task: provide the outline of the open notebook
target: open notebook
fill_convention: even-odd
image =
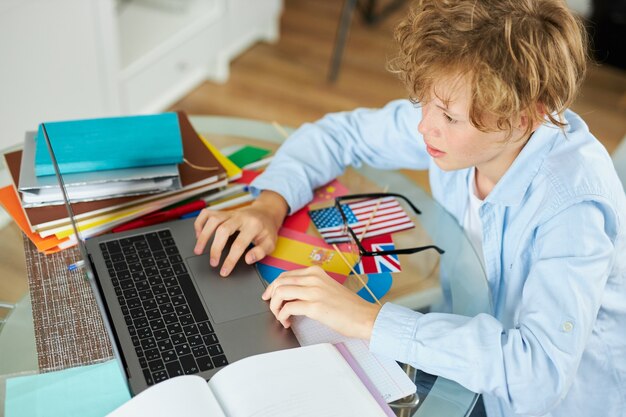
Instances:
[[[284,350],[252,356],[235,362],[222,369],[208,381],[196,376],[183,376],[170,379],[147,389],[108,415],[108,417],[131,417],[147,415],[154,417],[169,417],[175,415],[191,417],[209,416],[216,417],[284,417],[297,415],[303,417],[336,416],[393,417],[394,413],[379,395],[342,345],[319,344],[310,346]]]

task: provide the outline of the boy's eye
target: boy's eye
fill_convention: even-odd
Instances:
[[[444,116],[447,121],[447,122],[452,124],[456,123],[456,120],[450,117],[448,114],[444,113],[443,114]]]

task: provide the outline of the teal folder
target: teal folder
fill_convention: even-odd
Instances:
[[[45,123],[49,138],[62,174],[157,165],[178,164],[183,161],[182,141],[177,113],[164,113],[162,114],[51,122]],[[35,163],[35,172],[37,176],[54,175],[54,171],[41,126],[40,125],[36,140]]]
[[[130,399],[124,376],[118,363],[112,359],[107,362],[36,375],[16,377],[6,381],[5,417],[68,417],[72,416],[81,417],[102,417],[114,410]]]

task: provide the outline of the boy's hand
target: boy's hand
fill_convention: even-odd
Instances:
[[[381,307],[377,304],[369,303],[330,277],[320,267],[314,266],[309,268],[284,272],[266,288],[262,296],[263,300],[270,300],[270,309],[283,326],[287,328],[291,326],[291,316],[302,315],[312,318],[326,325],[336,331],[346,336],[369,340],[371,335],[375,320]]]
[[[230,236],[239,231],[239,234],[233,243],[220,271],[221,276],[228,276],[239,259],[251,243],[256,246],[246,254],[245,262],[251,264],[263,258],[274,250],[276,244],[278,231],[288,211],[287,202],[278,194],[271,191],[263,191],[257,200],[249,206],[230,211],[212,211],[206,208],[200,213],[194,224],[197,242],[193,252],[200,255],[204,250],[209,239],[215,235],[210,249],[210,264],[214,267],[218,266],[224,248]]]

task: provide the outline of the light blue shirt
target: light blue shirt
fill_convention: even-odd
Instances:
[[[549,123],[541,125],[480,207],[485,267],[494,313],[470,317],[441,313],[423,314],[386,302],[377,318],[370,343],[371,351],[455,381],[469,389],[482,394],[489,417],[522,415],[582,417],[626,417],[626,198],[607,151],[590,133],[586,125],[575,113],[567,111],[565,133]],[[364,164],[383,169],[428,169],[433,197],[462,224],[468,201],[468,169],[446,172],[437,167],[427,153],[417,128],[422,111],[405,100],[397,100],[378,110],[360,109],[351,112],[331,114],[313,124],[304,125],[285,142],[264,174],[253,183],[254,190],[270,189],[284,196],[293,213],[312,199],[312,190],[341,174],[347,166]]]

